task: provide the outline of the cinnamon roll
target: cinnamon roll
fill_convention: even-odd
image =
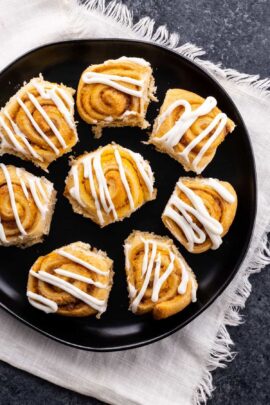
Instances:
[[[104,252],[91,247],[90,245],[82,242],[76,242],[55,250],[45,256],[39,257],[30,269],[27,287],[27,296],[31,305],[40,310],[46,313],[55,313],[66,316],[75,317],[81,317],[94,315],[98,318],[106,311],[108,299],[112,285],[113,271],[113,262]]]
[[[226,114],[220,111],[217,106],[217,100],[211,96],[205,99],[194,93],[180,89],[170,89],[167,92],[159,114],[155,121],[152,133],[148,142],[154,145],[160,151],[168,154],[173,158],[182,164],[185,170],[194,172],[200,174],[212,160],[218,147],[228,134],[233,131],[235,124],[228,118]]]
[[[45,81],[41,76],[31,80],[20,89],[7,103],[5,107],[0,110],[0,154],[2,155],[6,153],[14,155],[26,160],[29,160],[46,171],[51,162],[63,155],[71,150],[78,140],[74,118],[74,105],[73,94],[76,92],[71,88],[58,84]]]
[[[52,183],[45,178],[35,176],[28,172],[24,169],[13,166],[0,163],[0,245],[5,246],[15,245],[21,247],[26,247],[42,241],[43,237],[49,233],[51,220],[53,213],[56,200],[56,193]]]
[[[129,216],[146,202],[155,199],[156,195],[156,191],[154,188],[154,177],[149,163],[139,154],[115,144],[111,144],[100,148],[93,152],[85,154],[72,161],[71,169],[67,177],[64,195],[68,198],[75,212],[83,215],[103,227],[109,224]]]
[[[93,131],[97,138],[101,135],[103,127],[112,127],[135,126],[146,129],[149,125],[145,118],[148,106],[151,100],[157,100],[154,96],[155,90],[151,67],[149,63],[143,59],[132,57],[122,57],[115,60],[108,60],[101,64],[89,66],[82,74],[79,84],[77,94],[77,105],[78,111],[82,119],[93,126]]]
[[[124,244],[126,263],[126,271],[129,295],[130,299],[130,308],[133,313],[141,315],[150,312],[155,319],[163,319],[173,315],[181,311],[191,303],[196,301],[197,282],[195,276],[183,257],[169,238],[158,236],[152,233],[134,231],[127,239]]]
[[[234,219],[237,207],[237,195],[234,189],[230,183],[211,178],[206,179],[200,178],[194,178],[182,177],[177,183],[174,191],[168,202],[162,215],[162,219],[165,225],[173,235],[189,252],[196,253],[201,253],[211,249],[217,249],[222,243],[222,238],[228,231]]]

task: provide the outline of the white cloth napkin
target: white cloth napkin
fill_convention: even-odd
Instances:
[[[270,211],[269,197],[270,193],[270,127],[269,123],[270,111],[269,82],[228,70],[222,70],[218,67],[197,58],[203,53],[190,43],[177,48],[177,34],[169,35],[165,27],[161,27],[155,32],[151,21],[148,17],[133,25],[131,16],[126,8],[114,2],[106,7],[103,0],[88,1],[85,7],[78,4],[76,0],[28,0],[24,2],[20,0],[5,0],[0,2],[0,68],[4,68],[11,61],[30,49],[46,43],[76,38],[111,37],[119,37],[152,40],[166,45],[196,60],[213,74],[226,89],[237,105],[247,125],[251,137],[257,164],[259,200],[255,232],[248,254],[237,275],[231,284],[218,300],[198,318],[182,330],[164,340],[143,348],[113,353],[88,353],[66,347],[40,335],[19,322],[3,311],[0,312],[0,359],[54,383],[81,393],[98,398],[112,404],[123,405],[135,404],[152,405],[186,405],[198,403],[211,395],[212,385],[211,371],[232,356],[229,349],[231,341],[225,325],[237,325],[240,320],[238,309],[244,306],[251,289],[248,279],[251,272],[258,271],[269,262],[266,234],[269,229]]]

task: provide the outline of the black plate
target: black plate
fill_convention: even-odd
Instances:
[[[43,243],[24,250],[12,247],[0,249],[1,260],[0,277],[0,296],[1,306],[26,324],[46,335],[63,343],[79,348],[96,351],[109,351],[132,348],[150,343],[167,336],[184,326],[197,316],[218,297],[232,279],[245,256],[252,232],[256,208],[256,179],[254,161],[251,145],[243,120],[231,99],[216,81],[194,63],[167,49],[148,43],[115,39],[117,40],[83,40],[52,44],[35,50],[19,58],[2,72],[0,78],[0,105],[3,106],[6,102],[22,84],[41,72],[46,80],[64,83],[76,89],[81,72],[90,64],[100,63],[109,58],[117,58],[124,55],[142,57],[152,64],[157,84],[159,103],[152,103],[148,112],[148,119],[152,122],[168,88],[179,87],[195,92],[205,97],[211,95],[217,99],[219,107],[237,124],[236,129],[219,148],[213,161],[203,173],[205,177],[209,176],[230,181],[237,191],[239,202],[236,218],[221,247],[216,251],[211,251],[198,255],[189,254],[178,242],[174,241],[195,272],[199,283],[198,301],[177,315],[162,321],[155,321],[149,316],[138,317],[129,312],[124,267],[123,240],[135,229],[154,232],[161,235],[169,234],[159,218],[179,176],[185,174],[180,164],[164,154],[156,152],[154,148],[143,144],[147,137],[147,132],[134,128],[106,129],[101,140],[94,140],[89,126],[76,116],[80,141],[74,149],[73,153],[76,157],[85,151],[89,151],[113,141],[140,153],[149,160],[155,173],[158,196],[156,201],[148,203],[135,213],[130,218],[102,229],[90,221],[74,213],[68,201],[62,196],[65,178],[68,171],[69,156],[62,157],[50,166],[50,173],[47,177],[53,181],[58,192],[58,199],[50,233]],[[78,240],[82,240],[106,251],[114,261],[115,277],[107,311],[100,320],[93,318],[74,319],[45,314],[33,308],[27,301],[25,292],[28,272],[30,267],[38,257],[56,248]],[[5,155],[1,160],[6,163],[22,166],[39,176],[45,174],[30,163],[11,156]]]

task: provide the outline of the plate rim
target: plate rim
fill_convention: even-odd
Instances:
[[[26,320],[2,303],[0,295],[0,307],[15,318],[28,327],[57,342],[69,347],[92,352],[114,352],[133,349],[148,345],[170,336],[183,328],[203,313],[206,309],[210,307],[222,293],[230,284],[238,272],[242,263],[246,256],[253,237],[257,213],[258,197],[258,188],[256,164],[252,142],[244,120],[240,112],[231,97],[225,89],[212,74],[207,71],[205,67],[200,65],[194,60],[190,59],[174,50],[160,44],[149,41],[121,38],[91,38],[87,39],[76,39],[52,42],[36,47],[22,54],[11,62],[0,71],[0,77],[16,64],[22,59],[31,55],[40,50],[50,47],[80,43],[107,42],[119,42],[132,43],[150,46],[154,48],[159,48],[167,52],[175,55],[197,69],[206,76],[226,95],[239,118],[246,135],[250,151],[251,163],[253,171],[254,201],[251,214],[252,219],[242,251],[238,258],[233,270],[230,275],[222,285],[203,307],[179,325],[155,337],[137,342],[124,345],[110,346],[100,348],[82,345],[65,340],[43,330]]]

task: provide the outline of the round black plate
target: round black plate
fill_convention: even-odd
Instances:
[[[96,351],[109,351],[132,348],[150,343],[167,336],[184,326],[202,312],[226,287],[236,272],[245,255],[252,233],[256,208],[256,179],[253,155],[247,131],[240,115],[231,99],[215,80],[195,64],[181,56],[165,48],[148,43],[118,40],[80,40],[53,44],[39,48],[21,57],[2,72],[0,78],[0,105],[3,106],[6,102],[23,83],[42,72],[45,79],[54,82],[62,82],[76,89],[81,73],[88,65],[124,55],[142,57],[149,61],[153,67],[157,88],[157,95],[160,102],[151,104],[147,116],[151,123],[154,118],[168,88],[183,88],[205,96],[212,95],[217,99],[219,107],[236,123],[236,129],[219,148],[213,161],[203,173],[205,177],[214,177],[230,181],[237,191],[239,202],[236,218],[221,247],[216,251],[211,251],[198,255],[189,254],[176,240],[176,244],[196,274],[199,286],[197,303],[191,305],[181,313],[162,321],[155,321],[149,316],[135,316],[129,311],[124,266],[123,241],[134,229],[154,232],[161,235],[169,234],[159,218],[179,176],[186,175],[180,164],[164,154],[159,153],[152,147],[141,143],[147,139],[147,132],[136,128],[106,129],[100,140],[94,139],[89,126],[76,116],[80,141],[72,152],[76,157],[85,151],[89,151],[113,141],[140,153],[149,160],[155,173],[158,195],[156,200],[146,204],[128,219],[101,229],[95,224],[79,215],[75,214],[67,200],[63,197],[64,181],[69,168],[69,155],[64,156],[50,166],[49,179],[53,181],[58,192],[58,199],[50,233],[43,243],[24,250],[12,247],[0,249],[1,264],[0,271],[0,296],[1,306],[22,321],[42,333],[63,343],[79,348]],[[38,256],[45,254],[56,248],[78,240],[87,242],[106,251],[114,261],[115,278],[106,313],[100,319],[90,318],[75,319],[45,314],[29,305],[26,298],[26,285],[29,268]],[[43,171],[36,168],[30,163],[5,154],[1,161],[23,167],[37,175],[44,175]]]

